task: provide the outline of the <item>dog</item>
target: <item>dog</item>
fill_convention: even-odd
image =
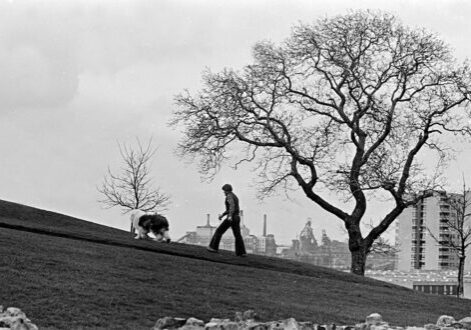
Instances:
[[[169,235],[169,224],[167,219],[163,216],[159,214],[155,213],[147,213],[141,210],[133,210],[130,217],[131,223],[132,233],[138,232],[134,239],[149,239],[148,232],[152,233],[155,237],[156,241],[169,243],[171,239]]]

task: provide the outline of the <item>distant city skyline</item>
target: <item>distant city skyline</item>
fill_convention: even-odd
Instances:
[[[466,1],[339,1],[230,0],[226,1],[208,0],[110,1],[73,0],[69,1],[0,1],[0,113],[2,117],[0,124],[0,198],[69,215],[125,230],[129,230],[129,217],[116,209],[104,209],[97,201],[100,197],[97,190],[108,168],[120,169],[119,143],[133,143],[137,137],[144,141],[152,137],[158,150],[153,162],[152,173],[158,186],[172,197],[172,203],[165,213],[170,221],[171,234],[175,239],[206,221],[206,214],[212,214],[212,223],[217,225],[216,215],[224,210],[221,185],[231,183],[239,197],[247,225],[258,235],[262,230],[263,214],[268,215],[268,231],[276,236],[278,244],[289,244],[310,217],[316,234],[324,228],[332,239],[343,241],[348,237],[341,229],[342,222],[310,201],[299,191],[285,197],[284,192],[259,202],[251,165],[245,165],[236,170],[225,165],[212,181],[202,181],[195,165],[176,157],[175,149],[181,136],[179,131],[168,126],[175,108],[174,96],[186,89],[197,90],[201,87],[201,72],[207,68],[217,72],[225,67],[240,68],[251,62],[251,48],[257,41],[268,40],[279,42],[289,36],[292,27],[300,22],[310,23],[321,17],[344,14],[349,10],[361,9],[384,10],[395,15],[407,25],[432,30],[453,48],[457,57],[463,59],[471,54],[471,35],[468,28],[471,4]],[[456,145],[460,152],[445,173],[449,180],[449,191],[459,190],[462,173],[469,179],[466,170],[471,161],[471,149],[466,143]],[[387,211],[385,202],[375,202],[364,218],[374,220]],[[338,206],[345,204],[341,197],[332,194],[327,197]]]

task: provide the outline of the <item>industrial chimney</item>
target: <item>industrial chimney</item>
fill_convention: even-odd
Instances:
[[[263,229],[263,236],[264,238],[267,234],[267,215],[265,214],[264,213]]]
[[[210,224],[210,214],[207,214],[207,225],[209,228]]]

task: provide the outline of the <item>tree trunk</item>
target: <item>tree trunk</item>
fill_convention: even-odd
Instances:
[[[360,247],[361,248],[351,251],[351,273],[358,275],[364,276],[365,271],[365,267],[367,256],[367,255],[364,248]]]
[[[364,276],[368,248],[364,246],[366,242],[363,238],[357,221],[351,220],[347,222],[347,229],[349,237],[349,248],[351,255],[351,273],[359,275]]]
[[[458,298],[462,298],[464,294],[464,279],[463,281],[464,274],[464,270],[465,256],[460,256],[459,259],[458,278],[457,297]]]

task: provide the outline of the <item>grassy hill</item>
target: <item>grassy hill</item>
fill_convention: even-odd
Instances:
[[[292,317],[298,320],[322,323],[353,324],[364,320],[365,316],[373,312],[381,313],[385,320],[395,325],[420,325],[436,322],[439,315],[446,314],[461,318],[469,315],[471,300],[458,300],[454,298],[424,294],[387,283],[293,261],[250,255],[246,258],[236,258],[232,253],[210,254],[202,247],[174,243],[170,244],[134,240],[127,232],[55,213],[0,200],[0,305],[20,307],[33,322],[43,329],[150,329],[158,318],[165,316],[188,317],[193,316],[207,321],[212,317],[233,318],[235,311],[254,309],[264,321]]]

